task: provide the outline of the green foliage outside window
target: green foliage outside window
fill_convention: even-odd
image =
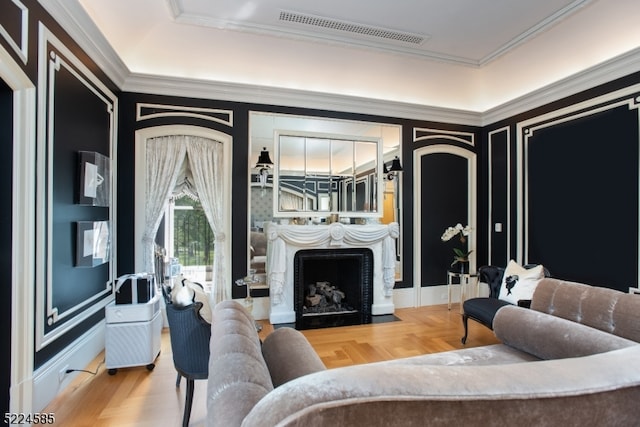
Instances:
[[[174,256],[178,258],[181,265],[186,266],[193,266],[210,265],[213,263],[214,241],[214,235],[210,227],[199,200],[194,200],[188,197],[181,197],[175,200],[174,215]]]

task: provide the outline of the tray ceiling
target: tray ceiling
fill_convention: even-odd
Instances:
[[[640,2],[633,0],[406,0],[383,1],[325,0],[320,2],[305,0],[165,0],[67,0],[49,0],[58,2],[76,15],[74,19],[83,27],[95,27],[132,74],[289,89],[481,112],[495,107],[640,47],[640,28],[636,21],[640,13]],[[72,10],[75,3],[82,12]]]

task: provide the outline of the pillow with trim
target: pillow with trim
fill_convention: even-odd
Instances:
[[[536,287],[541,279],[544,278],[544,268],[542,264],[528,269],[521,266],[513,260],[510,260],[504,272],[499,294],[498,298],[511,303],[517,306],[519,300],[531,300]]]

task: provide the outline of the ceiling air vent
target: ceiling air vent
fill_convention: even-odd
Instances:
[[[362,35],[418,45],[422,44],[426,37],[413,34],[401,32],[370,26],[311,15],[294,12],[284,11],[280,12],[279,20],[289,22],[317,27]]]

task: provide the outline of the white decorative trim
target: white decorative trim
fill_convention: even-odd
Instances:
[[[415,307],[419,306],[414,300],[415,294],[413,288],[398,288],[393,290],[393,303],[396,308],[402,308]]]
[[[28,60],[28,46],[29,24],[28,15],[29,17],[29,9],[19,0],[10,0],[21,12],[21,29],[20,40],[15,40],[6,30],[1,24],[0,27],[0,34],[6,41],[20,58],[25,65]]]
[[[493,171],[491,149],[493,142],[492,136],[499,133],[506,132],[506,177],[505,175],[506,189],[505,199],[506,201],[506,226],[502,232],[507,236],[506,241],[506,251],[507,259],[510,255],[510,245],[511,241],[510,236],[511,223],[510,219],[511,205],[511,182],[510,178],[511,168],[511,130],[509,126],[506,126],[492,131],[488,133],[488,190],[488,213],[488,264],[492,266],[492,252],[494,228],[492,198],[492,179]],[[506,265],[507,260],[501,260],[499,265]]]
[[[477,126],[485,126],[622,77],[640,71],[640,47],[590,68],[481,112],[452,109],[391,101],[262,86],[168,77],[131,73],[89,17],[79,2],[64,2],[60,0],[41,1],[42,5],[109,77],[124,91],[200,98],[328,110],[421,120]],[[174,15],[182,12],[174,9]],[[575,7],[573,2],[569,7]]]
[[[567,122],[625,105],[631,110],[637,109],[640,122],[640,83],[601,96],[538,116],[516,124],[517,131],[516,140],[516,157],[518,166],[517,187],[521,191],[517,191],[517,206],[522,209],[517,209],[517,255],[517,261],[525,265],[528,261],[528,254],[526,242],[528,241],[528,163],[526,159],[529,139],[538,130]],[[640,280],[640,265],[637,276]],[[640,251],[640,237],[638,250]]]
[[[130,71],[111,46],[108,41],[93,22],[79,1],[49,0],[45,1],[39,0],[38,2],[73,39],[81,48],[96,64],[118,87],[122,86],[129,75]]]
[[[399,223],[392,223],[388,225],[375,224],[365,225],[344,225],[340,223],[333,223],[327,226],[319,225],[283,225],[269,224],[266,233],[269,242],[267,256],[267,282],[269,286],[271,307],[270,316],[271,324],[295,322],[295,311],[294,294],[295,280],[293,271],[295,254],[301,249],[326,249],[367,248],[371,250],[373,255],[373,299],[371,309],[373,315],[393,313],[394,309],[392,298],[395,281],[395,242],[399,234]]]
[[[77,369],[84,369],[104,350],[105,336],[105,321],[101,321],[95,325],[88,331],[36,370],[33,374],[34,391],[33,396],[33,412],[40,412],[54,399],[56,395],[72,383],[73,379],[81,373],[77,372],[70,373],[60,377],[60,371],[66,368]]]
[[[35,294],[35,261],[34,257],[36,233],[35,210],[35,194],[36,124],[36,90],[29,78],[6,50],[0,44],[0,77],[13,91],[13,135],[12,142],[13,152],[12,199],[12,243],[11,254],[13,258],[11,270],[11,319],[10,364],[9,413],[33,413],[32,399],[33,387],[34,342],[33,338],[35,310],[34,306]]]
[[[612,81],[631,74],[640,71],[640,47],[594,66],[507,102],[503,104],[485,111],[481,115],[481,125],[486,126],[547,104]]]
[[[581,8],[589,4],[593,0],[574,0],[543,20],[539,22],[535,25],[497,49],[484,57],[479,61],[479,65],[483,66],[505,54],[542,33],[546,31],[557,23],[575,13],[577,9]]]
[[[421,272],[422,247],[420,238],[422,231],[420,210],[421,199],[422,171],[420,167],[420,161],[422,156],[434,154],[447,153],[455,155],[467,159],[468,163],[468,186],[469,190],[468,199],[468,210],[467,214],[469,226],[473,229],[477,229],[477,155],[473,152],[461,147],[443,144],[433,144],[435,145],[424,146],[413,151],[413,169],[414,173],[413,182],[413,215],[414,219],[413,230],[414,287],[415,293],[415,301],[419,303],[422,299]],[[476,269],[476,233],[472,233],[467,237],[469,246],[472,252],[469,258],[469,266],[471,272]],[[443,285],[446,278],[447,277],[443,277]]]
[[[223,124],[232,127],[233,125],[233,110],[228,110],[205,108],[168,105],[162,104],[140,103],[136,103],[136,121],[140,121],[150,119],[164,117],[189,117],[211,121]],[[165,112],[160,112],[144,114],[144,108],[159,110],[165,110]]]
[[[152,94],[161,93],[165,95],[271,105],[315,109],[324,109],[333,111],[376,115],[384,117],[399,117],[418,120],[428,120],[447,123],[470,125],[480,125],[482,116],[475,112],[369,98],[327,93],[312,92],[294,89],[269,87],[257,85],[158,76],[132,73],[122,87],[122,91]]]
[[[111,223],[111,256],[109,266],[109,280],[104,289],[81,303],[60,313],[57,307],[53,306],[52,268],[54,247],[52,239],[53,219],[51,209],[53,205],[53,188],[54,106],[54,93],[56,73],[62,66],[104,103],[110,122],[110,155],[112,163],[112,170],[116,170],[116,155],[117,97],[76,57],[72,53],[44,24],[39,23],[38,55],[38,90],[39,94],[38,113],[38,155],[37,174],[38,178],[37,191],[37,222],[42,229],[36,238],[36,287],[47,291],[37,293],[36,304],[36,350],[40,350],[107,305],[111,299],[111,284],[116,272],[117,249],[115,220],[116,204],[113,192],[109,210],[109,216]],[[70,319],[47,333],[45,323],[49,326],[66,318]],[[48,53],[48,44],[55,47],[60,55],[54,52]],[[115,174],[111,174],[111,188],[115,188]]]
[[[463,143],[471,146],[475,146],[475,134],[470,132],[455,131],[425,128],[413,128],[413,142],[416,143],[422,141],[440,139],[446,139]],[[420,134],[424,132],[424,136]]]

